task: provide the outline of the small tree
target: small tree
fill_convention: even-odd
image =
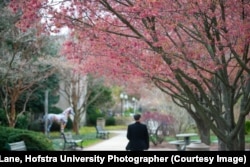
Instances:
[[[2,38],[0,44],[1,49],[0,58],[0,62],[1,66],[0,71],[1,76],[0,81],[1,85],[0,86],[1,90],[0,95],[2,104],[1,105],[5,111],[8,122],[10,127],[14,127],[18,119],[26,110],[26,106],[29,99],[32,94],[39,86],[39,82],[40,82],[48,77],[53,74],[54,70],[51,66],[45,66],[40,64],[37,60],[42,54],[42,48],[44,48],[44,36],[38,37],[37,38],[35,29],[30,29],[25,32],[20,31],[20,29],[16,28],[15,25],[21,15],[14,15],[12,14],[1,5],[0,4],[1,13],[0,22],[5,24],[1,24],[1,30]],[[22,104],[18,103],[18,101],[22,96],[23,102]],[[17,108],[19,109],[17,112]]]
[[[142,121],[146,123],[149,129],[150,130],[154,131],[162,124],[166,124],[168,126],[169,130],[172,134],[175,134],[174,126],[173,126],[175,121],[173,117],[171,115],[163,114],[165,113],[155,112],[144,112],[142,116]]]

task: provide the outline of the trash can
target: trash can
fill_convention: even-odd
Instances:
[[[210,150],[210,146],[207,145],[203,143],[192,143],[187,146],[186,147],[186,151],[209,151]]]
[[[99,117],[98,119],[97,117],[96,126],[99,126],[103,128],[105,127],[105,119],[103,117]]]

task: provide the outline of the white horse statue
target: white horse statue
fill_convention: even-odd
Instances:
[[[63,133],[68,120],[68,118],[70,114],[74,116],[75,114],[73,110],[74,109],[70,107],[66,109],[61,113],[59,114],[52,114],[54,113],[47,114],[47,118],[46,115],[45,115],[43,119],[45,123],[46,119],[47,119],[47,127],[45,127],[45,129],[49,135],[50,130],[51,127],[54,122],[55,122],[60,125],[61,133]]]

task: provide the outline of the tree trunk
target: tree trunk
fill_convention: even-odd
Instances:
[[[240,125],[240,129],[234,137],[234,135],[230,135],[233,132],[225,132],[229,135],[224,135],[224,137],[220,139],[218,139],[218,150],[221,151],[244,151],[245,149],[245,139],[244,126],[245,126],[244,122]]]
[[[243,150],[240,145],[242,139],[240,139],[237,137],[234,139],[233,140],[230,136],[226,136],[227,140],[228,141],[224,142],[223,141],[219,139],[218,142],[218,151],[244,151],[244,147]]]
[[[75,114],[73,122],[73,130],[77,136],[78,135],[79,135],[80,122],[81,118],[80,110],[75,110]]]
[[[10,110],[9,121],[8,119],[9,123],[9,127],[13,127],[14,128],[15,127],[16,117],[15,100],[14,102],[12,99],[11,104]]]
[[[204,126],[204,121],[200,120],[201,121],[196,121],[197,126],[200,138],[202,143],[207,144],[205,145],[209,145],[211,144],[210,135],[210,127],[208,126]]]
[[[211,130],[210,126],[204,124],[205,120],[200,117],[198,113],[195,113],[191,110],[187,110],[188,112],[194,120],[197,126],[198,131],[200,138],[201,142],[203,142],[205,144],[209,145],[211,144],[210,135],[210,130]]]
[[[241,127],[239,131],[239,140],[240,138],[239,143],[239,149],[241,150],[245,150],[245,119],[244,122]]]
[[[79,125],[77,119],[74,118],[73,125],[73,130],[76,134],[77,136],[79,133]]]

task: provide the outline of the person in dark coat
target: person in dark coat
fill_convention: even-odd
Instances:
[[[135,151],[141,151],[148,150],[149,148],[149,137],[148,130],[146,125],[141,123],[140,121],[141,115],[139,114],[135,114],[134,117],[135,123],[128,125],[127,132],[127,138],[129,141],[127,147],[126,145],[126,150]]]

